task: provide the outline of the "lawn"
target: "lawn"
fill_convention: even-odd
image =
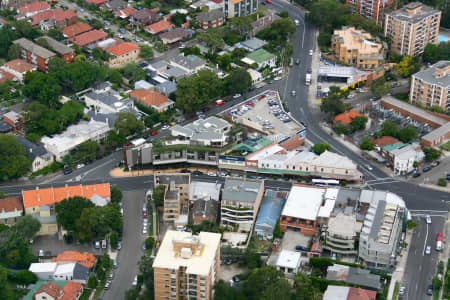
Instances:
[[[445,151],[450,151],[450,141],[448,141],[448,142],[440,146],[441,149]]]

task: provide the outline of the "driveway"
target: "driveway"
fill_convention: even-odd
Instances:
[[[38,236],[34,238],[34,242],[31,248],[33,254],[38,255],[39,250],[50,251],[52,256],[56,256],[64,251],[72,251],[87,252],[92,253],[97,256],[103,255],[107,251],[102,249],[95,249],[92,243],[82,244],[75,242],[69,244],[64,241],[58,239],[57,235],[52,235],[50,236]]]
[[[142,214],[141,210],[145,200],[145,189],[136,190],[123,192],[124,216],[124,224],[122,248],[118,255],[119,268],[115,270],[115,276],[109,290],[103,292],[102,299],[110,300],[123,299],[126,290],[130,288],[133,280],[138,272],[138,262],[143,254],[141,246],[145,238],[142,234]]]

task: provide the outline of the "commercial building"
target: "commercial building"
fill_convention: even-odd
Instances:
[[[174,106],[175,102],[171,100],[166,96],[158,92],[144,89],[136,89],[129,93],[130,98],[149,108],[150,108],[160,113],[166,111]]]
[[[225,181],[221,203],[221,225],[230,226],[238,225],[241,230],[250,230],[256,219],[264,193],[264,181],[252,180],[249,179],[245,180],[227,178]]]
[[[362,222],[358,222],[354,213],[347,214],[343,212],[335,216],[330,218],[327,225],[326,233],[325,237],[326,243],[323,248],[330,251],[332,253],[336,253],[342,255],[355,255],[358,253],[356,245],[357,239],[361,230]]]
[[[17,39],[13,43],[21,47],[21,55],[22,59],[33,65],[37,66],[38,70],[45,72],[47,71],[48,63],[50,59],[56,56],[56,54],[28,40],[24,38]]]
[[[224,14],[221,10],[209,10],[211,11],[206,11],[202,12],[197,15],[196,20],[202,29],[206,30],[208,28],[215,28],[219,27],[223,25],[225,21]]]
[[[352,65],[364,70],[372,70],[377,69],[383,65],[384,61],[384,50],[383,46],[380,42],[376,42],[370,33],[357,29],[354,27],[344,27],[340,30],[334,30],[331,42],[331,48],[339,61]]]
[[[450,61],[439,61],[427,69],[420,71],[412,75],[410,91],[410,101],[411,103],[415,102],[425,107],[433,107],[437,106],[441,108],[445,111],[450,111]]]
[[[39,38],[40,39],[44,39],[47,43],[49,48],[51,49],[67,63],[71,63],[73,60],[75,56],[75,50],[56,40],[48,36],[44,36]]]
[[[18,218],[20,218],[23,214],[24,213],[23,204],[21,197],[8,197],[6,198],[0,199],[0,224],[11,226],[15,224]]]
[[[328,285],[328,286],[323,296],[323,300],[375,300],[377,292],[375,291],[359,288],[344,286]]]
[[[426,146],[427,147],[433,147],[441,143],[444,143],[450,139],[450,122],[447,122],[446,124],[436,129],[422,137],[421,141],[422,145]]]
[[[24,78],[26,73],[29,72],[36,71],[37,67],[21,59],[16,59],[5,63],[1,68],[3,70],[15,76],[19,82],[23,83]]]
[[[194,298],[207,300],[212,299],[213,286],[220,279],[220,243],[221,235],[217,233],[201,232],[196,237],[189,232],[183,232],[168,230],[165,235],[157,254],[153,264],[155,299],[159,300],[175,298],[176,299],[190,299]]]
[[[412,2],[407,4],[402,8],[386,14],[386,17],[384,23],[384,30],[385,36],[389,37],[391,41],[391,50],[401,55],[418,56],[422,54],[426,45],[430,43],[433,44],[438,44],[439,27],[441,16],[441,12],[431,7],[425,5],[420,2]]]
[[[248,54],[243,58],[242,57],[241,61],[250,66],[254,64],[256,64],[259,68],[268,67],[272,68],[276,66],[276,56],[273,54],[263,49],[259,49],[255,51]]]
[[[397,252],[401,236],[403,223],[405,216],[405,205],[403,200],[398,196],[389,192],[381,191],[362,190],[360,201],[371,204],[365,216],[363,227],[360,236],[358,257],[360,262],[368,267],[380,269],[391,270],[395,268],[397,261]]]
[[[421,147],[417,144],[409,144],[402,147],[396,148],[386,152],[386,157],[389,162],[393,167],[394,173],[398,175],[402,175],[410,173],[414,170],[414,162],[422,162],[425,156],[421,149]]]
[[[35,144],[31,142],[25,138],[21,136],[15,136],[16,140],[23,146],[26,152],[26,156],[30,159],[32,163],[31,168],[31,172],[35,172],[44,168],[50,165],[54,162],[54,158],[45,148],[43,144],[39,142]]]
[[[264,239],[272,240],[273,236],[273,232],[275,228],[276,224],[279,219],[288,195],[288,193],[279,191],[271,190],[267,189],[262,200],[256,221],[254,230],[257,236]]]
[[[137,61],[140,53],[140,47],[132,43],[128,42],[124,42],[113,47],[109,48],[106,50],[110,55],[108,62],[109,68],[119,68],[124,66],[129,63]]]
[[[190,180],[190,174],[178,173],[167,173],[165,174],[159,174],[154,176],[154,186],[162,185],[165,186],[165,190],[163,208],[163,218],[164,222],[175,222],[181,214],[186,214],[189,202]]]
[[[224,0],[224,13],[225,17],[229,19],[230,18],[242,16],[249,15],[256,12],[258,8],[258,1],[256,0]]]
[[[391,10],[394,5],[394,0],[346,0],[346,4],[352,6],[354,13],[359,14],[370,20],[374,21],[381,26],[384,22],[386,13]]]
[[[99,141],[105,138],[110,130],[108,123],[105,123],[92,120],[88,121],[80,121],[78,124],[69,126],[63,133],[51,137],[44,136],[41,140],[48,152],[55,156],[56,161],[61,161],[63,157],[82,143],[86,141]]]

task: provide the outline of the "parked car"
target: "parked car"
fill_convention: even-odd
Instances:
[[[434,161],[431,165],[431,167],[435,167],[439,165],[440,163],[440,161]]]
[[[423,172],[427,172],[431,170],[431,167],[429,166],[427,166],[423,168]]]
[[[105,239],[101,241],[101,245],[102,249],[106,249],[107,247],[107,243],[106,239]]]
[[[299,245],[296,246],[296,251],[308,251],[308,247],[307,249],[306,247]]]
[[[430,284],[427,289],[426,294],[431,296],[432,294],[433,296],[433,286]]]
[[[95,249],[100,249],[101,247],[100,241],[95,241],[94,244]]]
[[[197,171],[193,171],[192,174],[196,176],[199,176],[204,174],[200,171],[196,170]]]
[[[373,169],[373,167],[372,166],[368,164],[367,166],[366,164],[366,168],[370,171],[374,170]]]
[[[171,127],[168,125],[164,125],[160,128],[163,130],[169,129]]]
[[[426,215],[425,220],[427,224],[431,224],[432,222],[430,215]]]
[[[114,279],[114,273],[112,270],[109,274],[108,279],[109,277],[109,281],[110,280]]]
[[[154,136],[158,134],[158,131],[152,131],[151,134],[151,136]]]
[[[132,286],[137,286],[137,276],[135,276],[132,283]]]
[[[216,101],[216,106],[220,106],[224,104],[225,104],[223,100],[219,99],[217,100]]]
[[[41,249],[40,248],[38,256],[41,257],[45,256],[44,255],[44,251],[45,250]]]
[[[64,171],[64,175],[67,175],[72,173],[72,170],[70,169],[65,169]]]
[[[292,90],[291,93],[292,96],[296,96],[296,91],[294,90]]]
[[[116,269],[119,267],[119,263],[116,259],[113,264],[113,268]]]
[[[399,294],[397,295],[401,296],[405,295],[406,291],[406,287],[402,286],[404,287],[400,287],[399,292]]]
[[[75,167],[78,169],[80,169],[84,167],[86,165],[84,164],[79,164]]]
[[[240,282],[240,278],[236,275],[232,277],[232,278],[235,283],[239,283]]]
[[[313,49],[309,50],[309,55],[312,56],[313,54],[313,50],[311,50]]]
[[[105,284],[104,289],[104,290],[108,290],[109,289],[111,285],[111,281],[108,280]]]
[[[413,177],[416,178],[420,176],[421,174],[417,171],[413,173]]]
[[[233,95],[233,99],[234,97],[235,99],[241,97],[241,94],[237,93],[238,94]]]
[[[147,232],[147,227],[144,227],[142,230],[142,234],[145,235],[147,235],[148,231]]]
[[[122,244],[120,240],[117,245],[117,250],[119,250],[120,251],[122,247]]]

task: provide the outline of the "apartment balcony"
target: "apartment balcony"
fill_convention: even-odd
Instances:
[[[253,208],[241,208],[229,206],[222,206],[221,209],[223,211],[233,212],[236,213],[249,213],[253,214]]]
[[[355,250],[344,250],[339,248],[335,248],[330,245],[327,242],[327,244],[323,246],[323,248],[329,251],[331,251],[339,254],[346,255],[356,255],[358,252]]]
[[[326,242],[326,244],[333,248],[340,249],[343,251],[355,250],[354,249],[354,243],[338,243],[334,241],[327,239]]]
[[[354,237],[350,235],[348,236],[334,235],[328,234],[326,239],[341,243],[354,243]]]
[[[224,222],[236,224],[252,224],[253,222],[253,218],[246,220],[241,219],[239,220],[235,220],[235,219],[224,216],[221,217],[222,222]]]

